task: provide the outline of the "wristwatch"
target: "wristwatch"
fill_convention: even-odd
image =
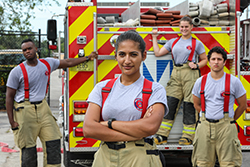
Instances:
[[[197,68],[195,69],[199,69],[199,67],[198,63],[196,64]]]
[[[90,60],[88,56],[85,56],[87,62]]]
[[[108,120],[108,126],[110,129],[114,129],[112,127],[112,122],[116,120],[115,118],[111,118],[109,119]]]

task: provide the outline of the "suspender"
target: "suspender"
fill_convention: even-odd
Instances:
[[[190,54],[188,60],[189,61],[191,62],[193,58],[196,45],[196,39],[192,37],[192,49]],[[173,42],[171,50],[173,51],[173,48],[176,43],[180,40],[181,36],[180,36]],[[173,53],[172,55],[172,59],[174,60]]]
[[[177,42],[178,42],[181,37],[180,35],[173,43],[171,48],[171,52],[172,58],[174,61],[173,52],[173,48]]]
[[[229,112],[229,108],[230,92],[230,79],[231,75],[226,73],[225,82],[225,90],[224,105],[224,113],[228,113]],[[205,93],[204,91],[207,78],[207,74],[202,77],[201,85],[201,89],[200,93],[201,97],[201,108],[203,113],[205,113],[205,98],[204,93]]]
[[[105,87],[102,88],[102,106],[103,106],[109,94],[110,93],[113,86],[118,77],[113,79],[112,79],[107,83]]]
[[[49,63],[44,59],[39,59],[41,62],[45,64],[48,70],[49,71],[47,84],[46,93],[47,94],[50,82],[48,81],[50,81],[50,77],[51,69]]]
[[[29,100],[29,85],[27,71],[23,63],[21,63],[20,66],[23,74],[24,80],[24,86],[25,96],[25,100]]]
[[[144,82],[142,91],[142,95],[143,107],[141,117],[142,118],[146,112],[147,107],[148,105],[148,101],[152,93],[152,82],[146,79],[144,79]],[[102,108],[114,84],[117,79],[118,78],[113,78],[115,79],[112,79],[107,83],[105,87],[102,88]],[[103,120],[102,115],[102,110],[101,113],[101,120]]]
[[[224,112],[227,113],[229,112],[229,107],[230,93],[230,74],[226,74],[225,83],[225,90],[224,105]]]
[[[21,63],[20,66],[23,74],[24,80],[24,84],[25,98],[24,96],[25,100],[27,100],[28,102],[29,98],[29,83],[27,71],[23,63]],[[48,91],[50,76],[51,69],[49,64],[46,60],[42,59],[39,59],[41,62],[45,64],[49,72],[48,77],[48,81],[47,83],[46,94]]]
[[[200,97],[201,95],[201,106],[202,112],[206,113],[205,112],[205,100],[204,91],[207,78],[207,74],[202,77],[201,86]]]
[[[141,116],[142,119],[144,115],[145,115],[148,104],[148,101],[152,93],[152,82],[146,79],[144,79],[144,83],[142,93],[143,108]]]

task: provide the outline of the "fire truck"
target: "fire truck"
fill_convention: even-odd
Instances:
[[[99,56],[97,60],[85,62],[79,65],[64,70],[63,79],[63,94],[61,99],[63,118],[62,126],[63,128],[63,138],[64,162],[65,166],[90,166],[92,162],[94,153],[98,150],[101,141],[90,138],[85,138],[82,131],[84,118],[88,104],[86,101],[95,84],[101,81],[114,78],[121,74],[121,72],[114,57],[114,46],[115,38],[120,34],[130,29],[134,29],[142,36],[146,43],[147,58],[141,66],[141,73],[149,80],[161,83],[165,87],[170,77],[173,66],[171,54],[160,57],[155,57],[154,55],[151,35],[153,28],[157,28],[160,35],[158,37],[160,48],[163,42],[172,38],[180,36],[180,31],[178,26],[144,25],[140,22],[140,15],[148,11],[150,7],[142,7],[140,0],[125,7],[103,7],[99,6],[96,0],[90,2],[67,2],[64,21],[64,42],[65,58],[76,58],[80,56],[87,56],[93,51],[98,51]],[[218,23],[214,25],[207,24],[195,26],[192,31],[192,37],[196,38],[204,44],[206,53],[215,46],[220,46],[224,48],[228,54],[228,59],[224,70],[228,73],[232,74],[238,77],[247,91],[247,99],[250,99],[250,42],[250,20],[246,20],[240,21],[240,17],[244,9],[248,6],[243,1],[235,0],[225,0],[218,3],[227,5],[226,13],[230,13],[229,24],[223,25]],[[182,105],[178,113],[166,145],[158,145],[157,147],[163,152],[192,152],[193,145],[183,146],[177,144],[182,132]],[[236,125],[238,128],[238,136],[241,142],[242,150],[250,150],[250,108],[248,108],[237,121]],[[115,16],[110,19],[120,22],[125,22],[131,19],[138,20],[137,25],[115,24],[98,24],[100,16]],[[182,15],[191,14],[187,10],[190,3],[186,0],[173,8],[163,8],[163,10],[176,10],[180,11]],[[207,74],[210,70],[208,63],[207,66],[200,69],[201,75]],[[196,21],[200,22],[201,18],[196,18]],[[237,103],[235,103],[235,108],[237,107]],[[250,107],[250,100],[248,104]]]

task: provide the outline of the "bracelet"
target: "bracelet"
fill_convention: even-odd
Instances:
[[[110,129],[114,129],[112,127],[112,122],[116,120],[115,118],[111,118],[109,119],[108,120],[108,126]]]

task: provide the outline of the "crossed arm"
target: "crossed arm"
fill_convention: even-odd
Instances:
[[[138,140],[156,133],[160,125],[164,115],[165,109],[164,105],[160,103],[157,103],[150,107],[147,111],[144,117],[140,119],[132,121],[113,121],[112,124],[113,129],[108,128],[107,121],[104,121],[100,122],[100,115],[101,107],[93,103],[90,103],[88,109],[86,113],[85,119],[83,127],[84,136],[87,137],[94,138],[100,140],[109,142],[126,141],[131,141]]]

